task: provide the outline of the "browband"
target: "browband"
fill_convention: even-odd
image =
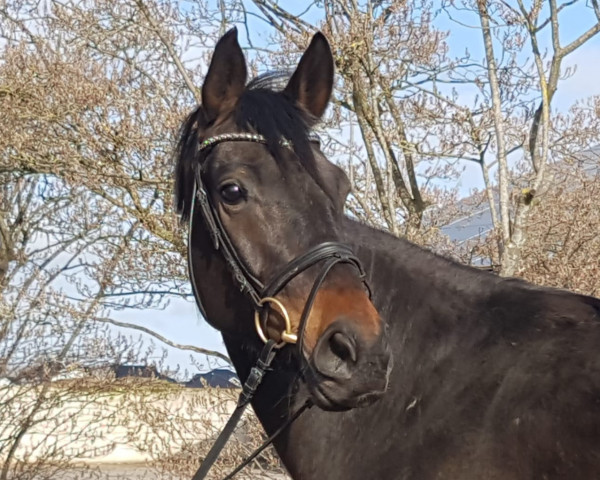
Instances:
[[[201,142],[198,148],[198,152],[202,151],[219,143],[234,141],[244,141],[264,144],[268,143],[265,137],[259,134],[246,133],[242,132],[243,133],[229,133],[216,135],[208,138]],[[307,139],[311,142],[320,142],[320,137],[314,133],[310,133]],[[292,142],[286,139],[281,139],[280,144],[282,147],[293,148]]]

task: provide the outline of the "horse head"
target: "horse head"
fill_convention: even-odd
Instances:
[[[328,42],[322,34],[316,33],[284,89],[269,88],[260,79],[247,85],[246,63],[234,28],[217,43],[202,89],[202,103],[186,120],[183,127],[176,170],[176,193],[178,209],[184,219],[197,217],[203,229],[211,234],[213,240],[191,245],[206,261],[201,266],[193,265],[193,275],[200,279],[199,293],[207,321],[225,335],[254,342],[271,339],[279,343],[296,343],[303,376],[314,402],[323,409],[340,410],[369,404],[386,391],[391,361],[385,324],[371,301],[360,262],[343,242],[342,224],[345,201],[350,189],[348,178],[340,168],[327,160],[310,130],[322,116],[328,104],[333,86],[334,62]],[[211,269],[218,264],[233,267],[235,278],[224,281]],[[239,287],[254,294],[248,298],[239,297]],[[229,252],[224,260],[214,247]],[[193,205],[201,201],[202,215]],[[251,310],[256,310],[256,322],[252,321]]]

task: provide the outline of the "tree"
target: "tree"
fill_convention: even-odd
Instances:
[[[600,277],[597,259],[600,251],[600,240],[597,234],[600,229],[600,210],[597,205],[600,192],[600,164],[597,150],[592,150],[580,155],[564,158],[560,163],[548,165],[548,175],[551,175],[552,181],[542,199],[531,198],[530,201],[541,202],[532,211],[524,228],[527,240],[521,251],[520,267],[522,277],[534,283],[563,288],[589,295],[600,296]]]
[[[397,234],[428,243],[423,234],[440,222],[436,217],[447,216],[442,210],[430,211],[426,223],[423,216],[428,207],[445,201],[436,179],[457,175],[457,171],[451,163],[439,164],[441,156],[450,155],[451,145],[441,141],[443,132],[451,127],[447,119],[440,115],[441,103],[435,92],[428,89],[458,66],[446,56],[445,34],[434,28],[431,7],[425,3],[377,2],[360,3],[342,0],[325,1],[320,12],[322,21],[315,25],[287,11],[271,0],[258,0],[253,2],[278,34],[276,65],[288,66],[291,52],[296,53],[302,49],[313,31],[318,28],[324,31],[332,44],[338,77],[331,115],[326,123],[328,137],[327,152],[348,169],[353,187],[349,209],[355,216]],[[454,191],[445,194],[452,199]]]
[[[203,10],[190,10],[184,19],[181,12],[164,7],[160,12],[169,19],[157,37],[154,21],[134,4],[101,0],[89,5],[78,2],[54,3],[48,12],[40,16],[35,2],[16,2],[3,8],[0,35],[7,41],[2,57],[0,102],[7,121],[1,124],[0,173],[3,177],[1,230],[3,266],[3,295],[10,291],[20,292],[19,302],[30,295],[23,286],[28,271],[35,271],[38,276],[54,268],[50,282],[59,281],[68,284],[71,307],[84,304],[96,296],[89,285],[96,284],[102,296],[97,301],[99,308],[89,317],[109,322],[112,309],[162,307],[171,296],[189,296],[185,266],[185,235],[172,211],[171,158],[179,123],[195,100],[189,73],[173,75],[174,61],[164,43],[174,42],[176,22],[189,22],[189,28],[203,28],[212,21]],[[113,265],[110,281],[100,279],[110,252],[126,236],[127,241]],[[199,353],[213,353],[197,349]]]
[[[597,34],[600,30],[600,9],[596,0],[591,0],[590,13],[595,19],[589,28],[582,26],[575,39],[563,44],[561,40],[561,24],[559,20],[560,14],[577,2],[567,2],[560,5],[554,0],[548,2],[534,1],[529,10],[521,0],[516,7],[504,2],[490,2],[478,0],[477,5],[485,51],[488,83],[493,115],[495,148],[495,156],[499,166],[499,189],[501,222],[497,227],[503,232],[500,247],[503,275],[513,275],[519,272],[523,249],[527,241],[526,228],[537,202],[530,201],[532,196],[544,197],[553,182],[548,172],[549,161],[556,160],[551,151],[561,140],[563,133],[552,115],[552,102],[559,85],[565,59]],[[535,106],[523,115],[520,140],[515,143],[515,136],[508,132],[507,124],[514,119],[507,119],[502,109],[502,93],[513,87],[513,80],[521,70],[517,64],[517,55],[529,48],[534,67],[526,72],[534,81],[517,99],[522,99],[531,94],[529,89],[535,89],[537,94],[529,103]],[[526,195],[517,200],[514,215],[510,210],[511,202],[508,151],[520,149],[528,162],[528,184],[525,189]],[[508,72],[503,83],[495,51],[492,23],[496,25],[504,25],[496,36],[502,49],[511,55]],[[549,59],[543,52],[540,38],[550,29],[551,42]],[[579,146],[582,150],[592,141],[597,142],[599,138],[595,134],[588,138],[578,138]]]
[[[41,5],[36,2],[10,2],[0,6],[0,34],[3,44],[0,60],[0,137],[0,376],[23,386],[2,385],[0,453],[3,459],[0,478],[36,476],[42,466],[38,461],[27,471],[15,456],[27,436],[59,406],[78,393],[54,389],[52,379],[58,372],[145,356],[137,343],[106,328],[108,324],[140,329],[170,345],[226,359],[224,355],[197,347],[176,345],[148,329],[113,319],[115,310],[162,307],[174,296],[189,295],[185,258],[185,235],[172,211],[171,158],[179,123],[195,100],[185,77],[174,75],[174,60],[163,47],[170,41],[175,49],[176,24],[183,21],[198,29],[215,24],[202,8],[188,10],[186,19],[180,11],[156,4],[149,6],[169,21],[157,36],[155,25],[135,3],[99,0],[95,2],[66,2]],[[64,455],[52,449],[40,455],[43,461],[63,465]],[[90,394],[86,402],[97,400]]]
[[[553,180],[546,173],[548,164],[560,161],[562,151],[584,150],[599,142],[597,130],[585,129],[576,137],[565,131],[565,113],[552,112],[552,102],[561,80],[574,72],[564,68],[564,60],[600,32],[599,9],[595,0],[588,6],[581,2],[534,1],[528,8],[522,1],[514,5],[504,1],[443,1],[437,11],[429,2],[357,2],[349,0],[328,0],[297,16],[272,0],[254,0],[255,4],[269,24],[278,32],[277,41],[281,43],[286,53],[303,45],[312,30],[319,28],[327,32],[332,40],[340,82],[338,86],[332,123],[351,125],[344,130],[350,141],[338,141],[334,151],[348,158],[354,183],[352,212],[394,232],[419,240],[418,232],[444,221],[433,213],[450,207],[454,196],[439,197],[439,190],[431,189],[432,178],[457,176],[457,162],[473,162],[479,165],[495,230],[502,275],[521,275],[521,253],[527,242],[526,229],[532,211],[543,203],[526,201],[530,195],[542,199]],[[451,18],[457,29],[467,26],[471,31],[479,30],[484,58],[477,59],[467,52],[462,58],[449,58],[446,44],[449,33],[437,30],[435,13]],[[561,16],[576,8],[587,20],[578,24],[576,37],[565,44],[561,40]],[[519,163],[519,179],[527,178],[526,195],[514,195],[515,161],[518,157],[528,161]],[[576,120],[580,123],[594,123],[594,113]],[[356,161],[357,149],[367,158],[366,162]],[[314,24],[304,19],[302,15],[319,18]],[[356,131],[362,140],[358,143],[351,134]],[[367,195],[374,184],[376,194]],[[439,161],[437,169],[427,167]]]

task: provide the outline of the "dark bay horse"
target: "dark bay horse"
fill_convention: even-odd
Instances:
[[[253,322],[257,299],[247,293],[267,284],[283,270],[295,270],[275,289],[278,302],[256,320],[264,337],[297,344],[284,345],[251,404],[268,434],[277,429],[308,397],[316,406],[304,412],[275,442],[276,449],[294,480],[416,479],[600,479],[600,300],[500,277],[463,266],[344,216],[343,206],[350,187],[345,174],[324,157],[309,131],[327,107],[333,84],[333,59],[326,39],[317,33],[283,91],[270,88],[265,78],[246,83],[246,64],[233,29],[218,42],[202,90],[202,104],[184,122],[176,171],[176,202],[183,219],[192,217],[190,237],[190,267],[195,288],[207,321],[222,333],[228,352],[242,381],[248,376],[263,344]],[[194,205],[199,187],[216,216],[210,221]],[[293,268],[307,251],[319,258],[299,273]],[[327,263],[347,247],[359,260]],[[228,238],[216,238],[209,224],[216,222]],[[230,262],[243,265],[232,275]],[[285,326],[283,308],[288,313],[290,326]],[[367,288],[360,277],[364,267]]]

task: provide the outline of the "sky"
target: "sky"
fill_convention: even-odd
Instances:
[[[152,329],[176,343],[191,344],[226,353],[220,334],[206,323],[200,315],[192,298],[190,300],[174,299],[165,310],[145,310],[114,312],[117,320],[140,324]],[[564,111],[576,101],[595,94],[600,94],[600,61],[600,37],[596,37],[582,48],[575,52],[566,62],[565,66],[576,66],[576,71],[572,76],[561,82],[555,98],[555,108]],[[448,42],[451,56],[462,56],[467,48],[474,58],[481,59],[483,55],[482,45],[476,17],[465,13],[458,14],[452,19],[442,12],[436,18],[435,23],[440,29],[449,31]],[[570,41],[587,25],[592,25],[593,19],[590,10],[574,7],[565,17],[561,24],[561,33],[563,44]],[[459,182],[460,191],[465,194],[475,187],[482,188],[479,166],[465,161],[465,171]],[[195,373],[196,369],[190,362],[190,352],[167,348],[169,354],[166,365],[173,366],[178,365]],[[262,22],[256,20],[251,22],[253,41],[260,43],[269,35]],[[243,33],[239,41],[244,42]],[[291,3],[282,1],[283,6]],[[216,364],[210,364],[211,369]]]
[[[554,97],[552,106],[555,111],[566,111],[578,101],[600,93],[600,64],[597,60],[600,54],[600,33],[564,60],[563,71],[569,68],[575,68],[571,76],[562,80]],[[447,40],[450,57],[461,57],[468,51],[472,58],[479,60],[484,58],[484,49],[481,37],[479,19],[473,12],[452,10],[450,14],[440,9],[434,23],[440,30],[449,32]],[[560,15],[560,39],[562,46],[567,45],[595,23],[593,12],[585,6],[586,2],[580,2],[562,11]],[[457,184],[460,195],[467,195],[474,188],[483,189],[483,183],[479,166],[471,162],[464,162],[464,172]],[[546,34],[541,36],[541,48],[544,53],[550,44],[549,30],[547,27]],[[506,2],[518,9],[516,0]],[[532,2],[525,1],[526,6]],[[500,51],[496,48],[496,55]]]

